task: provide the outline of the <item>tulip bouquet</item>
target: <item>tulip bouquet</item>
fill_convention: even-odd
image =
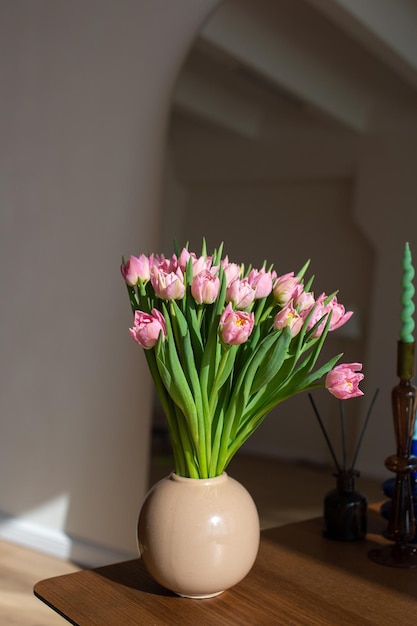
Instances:
[[[352,315],[338,302],[335,294],[315,297],[311,291],[312,279],[304,284],[308,261],[296,276],[293,272],[280,276],[265,263],[260,270],[230,262],[227,256],[222,257],[222,245],[209,256],[204,241],[202,252],[198,255],[185,248],[176,250],[170,259],[157,254],[132,256],[122,261],[121,272],[126,283],[134,318],[129,332],[133,339],[142,347],[166,417],[174,455],[175,472],[179,475],[194,478],[216,477],[225,470],[233,456],[263,420],[273,407],[293,395],[325,385],[330,393],[341,399],[363,395],[358,386],[363,377],[360,363],[336,365],[341,354],[318,366],[317,361],[328,333],[342,326]]]

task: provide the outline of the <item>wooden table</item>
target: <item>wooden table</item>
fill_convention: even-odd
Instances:
[[[189,626],[279,626],[371,626],[413,626],[417,620],[417,569],[401,569],[379,565],[369,560],[367,554],[370,549],[388,542],[381,536],[386,524],[376,511],[370,510],[369,515],[367,540],[348,544],[323,538],[321,518],[263,531],[258,558],[250,574],[239,584],[215,598],[203,600],[191,600],[178,597],[162,588],[149,577],[138,559],[89,570],[85,570],[40,581],[34,587],[35,595],[75,626],[146,626],[150,625]]]

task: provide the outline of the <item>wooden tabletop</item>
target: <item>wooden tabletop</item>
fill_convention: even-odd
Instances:
[[[194,600],[178,597],[162,588],[149,577],[139,559],[132,560],[90,570],[85,570],[40,581],[35,585],[34,594],[75,626],[153,626],[157,625],[182,626],[371,626],[413,626],[417,619],[417,570],[395,568],[376,564],[368,558],[368,550],[388,543],[382,536],[386,524],[377,512],[369,510],[367,540],[350,543],[337,542],[323,538],[323,519],[315,519],[263,531],[258,557],[252,570],[242,582],[214,599]]]

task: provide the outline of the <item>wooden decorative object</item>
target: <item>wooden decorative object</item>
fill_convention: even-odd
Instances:
[[[392,404],[395,436],[397,448],[396,454],[388,457],[385,462],[387,469],[396,473],[395,483],[390,512],[388,527],[388,536],[394,543],[385,547],[373,549],[369,553],[369,558],[377,563],[394,567],[409,568],[417,568],[417,547],[408,543],[414,538],[416,526],[414,510],[412,482],[414,473],[417,469],[417,458],[411,455],[411,444],[413,435],[417,404],[417,389],[411,382],[414,372],[414,342],[405,342],[400,340],[398,344],[397,361],[397,373],[400,379],[398,384],[392,389]]]

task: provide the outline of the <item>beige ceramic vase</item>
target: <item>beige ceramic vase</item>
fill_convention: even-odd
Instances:
[[[173,473],[157,483],[148,493],[142,505],[138,522],[138,546],[141,557],[150,575],[162,586],[182,596],[194,598],[206,598],[214,596],[235,585],[247,575],[255,561],[259,549],[260,529],[258,513],[252,497],[242,485],[225,473],[215,478],[203,479],[184,478]]]

